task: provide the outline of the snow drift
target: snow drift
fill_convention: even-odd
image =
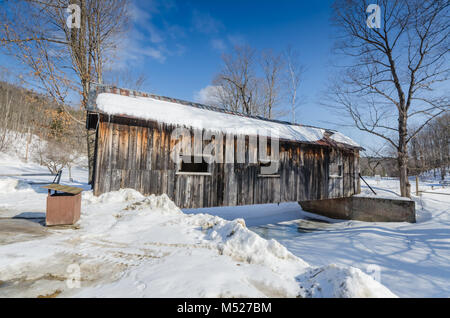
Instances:
[[[25,182],[20,180],[9,178],[1,178],[0,181],[0,194],[9,194],[14,193],[20,191],[28,191],[33,190],[31,186]]]
[[[395,297],[389,290],[361,271],[350,267],[329,266],[316,268],[295,256],[275,240],[266,240],[248,229],[242,219],[227,221],[219,217],[206,214],[184,214],[166,195],[156,196],[144,196],[133,189],[124,189],[94,197],[91,191],[83,193],[82,214],[78,225],[71,229],[48,229],[49,235],[38,240],[34,239],[0,246],[0,280],[7,282],[8,288],[0,289],[0,297],[4,291],[7,296],[32,297],[57,294],[61,297]],[[65,279],[68,265],[79,266],[81,275],[81,289],[71,289],[67,287]],[[1,183],[6,191],[16,191],[17,183],[7,182]]]
[[[205,214],[185,215],[166,195],[145,197],[135,190],[126,189],[94,197],[91,192],[84,193],[83,200],[90,207],[81,222],[80,227],[92,216],[96,215],[96,222],[103,222],[105,217],[115,220],[104,233],[107,238],[130,243],[134,246],[145,244],[178,247],[185,247],[190,255],[195,252],[197,258],[194,262],[199,269],[187,267],[192,261],[180,256],[176,253],[167,252],[164,268],[176,267],[180,271],[187,270],[182,276],[164,277],[167,285],[175,277],[184,281],[188,285],[193,283],[188,274],[200,285],[185,291],[189,294],[177,294],[182,297],[201,296],[217,297],[221,295],[236,296],[260,296],[275,295],[287,297],[396,297],[388,289],[360,270],[349,267],[340,267],[333,265],[321,268],[314,268],[290,252],[275,240],[265,240],[255,233],[246,228],[245,223],[242,219],[227,221],[222,218]],[[209,281],[215,281],[218,276],[225,275],[223,279],[219,280],[221,284],[227,284],[226,280],[231,280],[227,273],[229,269],[223,269],[222,273],[214,269],[214,261],[208,267],[209,258],[197,259],[203,255],[202,249],[208,250],[206,254],[214,254],[225,263],[241,264],[246,273],[243,279],[264,292],[256,295],[251,292],[241,294],[242,289],[236,294],[238,288],[225,291],[220,288],[221,293],[211,292],[212,286],[205,287],[196,293],[191,293],[202,285],[198,279]],[[162,277],[156,277],[148,263],[144,261],[125,273],[118,281],[83,291],[81,295],[86,296],[99,295],[106,296],[110,293],[117,296],[117,290],[122,290],[120,286],[140,286],[138,296],[160,296],[144,286],[150,286]],[[109,208],[105,214],[98,215],[98,209],[92,208],[112,204],[120,207],[120,211],[112,212]],[[155,231],[166,237],[171,243],[155,242]],[[177,229],[178,239],[174,238],[171,227]],[[183,238],[185,234],[194,238],[194,245],[189,239]],[[252,277],[255,272],[260,272],[261,278]],[[88,228],[98,228],[92,222]],[[135,280],[139,277],[139,283],[128,281]],[[180,264],[172,264],[171,258]],[[210,272],[201,269],[206,266]]]
[[[305,293],[305,297],[323,297],[346,298],[365,298],[388,297],[392,298],[397,296],[388,289],[360,270],[356,268],[339,266],[333,264],[323,267],[311,269],[297,278],[306,286]]]

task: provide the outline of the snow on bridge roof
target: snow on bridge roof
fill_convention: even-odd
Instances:
[[[103,86],[96,86],[95,102],[91,96],[88,109],[110,115],[123,116],[155,121],[163,123],[221,132],[225,134],[246,135],[261,135],[300,142],[313,143],[326,140],[335,143],[356,148],[361,147],[351,139],[338,132],[321,128],[296,124],[275,120],[271,120],[257,116],[251,116],[237,112],[233,112],[214,107],[170,98]]]

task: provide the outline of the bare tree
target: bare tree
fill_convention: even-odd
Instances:
[[[283,55],[286,64],[285,71],[284,81],[283,85],[287,100],[290,107],[292,122],[296,123],[297,119],[296,114],[298,108],[300,104],[299,96],[298,96],[300,84],[302,78],[305,71],[305,67],[300,63],[299,54],[290,46],[288,46]]]
[[[0,25],[1,43],[7,47],[12,55],[29,67],[31,78],[30,82],[51,96],[61,107],[65,107],[69,95],[74,92],[79,94],[82,108],[86,109],[89,90],[89,83],[94,81],[102,83],[103,79],[103,69],[111,50],[115,50],[115,42],[127,26],[127,16],[128,0],[111,1],[107,0],[21,0],[19,1],[5,1],[4,8],[1,12]],[[87,138],[89,165],[89,181],[92,181],[94,143],[95,137],[94,133],[87,131]],[[78,17],[74,15],[72,21],[68,21],[68,5],[77,5],[81,13],[77,22]]]
[[[33,150],[34,157],[33,160],[46,167],[51,172],[49,173],[55,174],[59,171],[68,166],[74,159],[74,157],[70,150],[65,144],[57,143],[53,143],[49,144],[45,142],[40,142]]]
[[[251,115],[255,115],[259,113],[259,108],[260,102],[258,93],[260,88],[261,80],[256,76],[255,65],[255,50],[248,46],[236,46],[231,54],[224,54],[222,58],[224,63],[223,68],[216,77],[212,84],[221,87],[218,98],[222,107],[229,110],[238,111]]]
[[[11,142],[10,134],[8,128],[8,122],[11,118],[10,114],[11,110],[12,98],[7,90],[6,93],[0,101],[0,109],[2,110],[2,114],[3,118],[1,119],[0,126],[0,151],[2,152],[6,151],[9,146]]]
[[[284,113],[281,109],[282,96],[283,90],[283,79],[285,63],[282,54],[278,54],[271,50],[264,50],[260,53],[249,46],[236,46],[231,54],[227,54],[223,55],[223,68],[217,75],[213,83],[215,89],[214,94],[211,98],[220,107],[234,111],[238,111],[251,115],[259,115],[268,118],[281,117]]]
[[[339,0],[334,3],[334,22],[338,29],[337,51],[345,56],[345,70],[330,88],[328,105],[344,111],[358,129],[375,135],[386,140],[396,149],[400,180],[400,191],[402,196],[410,197],[410,185],[408,179],[408,144],[432,119],[449,110],[448,84],[449,67],[446,61],[449,45],[449,2],[444,0],[382,0],[378,1],[381,12],[381,28],[369,28],[366,24],[366,12],[369,2],[362,0]],[[417,125],[413,131],[408,130],[409,121],[414,121]]]
[[[281,101],[281,81],[284,62],[280,54],[276,54],[271,50],[266,50],[262,52],[261,59],[260,63],[263,74],[263,85],[262,92],[263,96],[262,107],[262,112],[264,117],[271,118],[277,117],[280,114],[274,114]]]
[[[376,175],[378,170],[384,170],[382,165],[385,160],[390,158],[386,154],[386,144],[379,146],[367,146],[362,155],[362,158],[364,158],[364,166],[362,161],[361,164],[361,170],[364,175],[372,176]]]
[[[124,70],[110,71],[105,72],[104,81],[107,84],[115,86],[120,87],[136,90],[142,90],[147,80],[147,76],[143,73],[135,72],[129,69]]]

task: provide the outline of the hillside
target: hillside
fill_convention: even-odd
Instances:
[[[49,98],[33,91],[7,82],[0,82],[0,112],[2,116],[0,120],[0,152],[12,152],[26,161],[30,160],[46,166],[50,171],[54,172],[71,164],[73,159],[85,156],[85,141],[84,112],[65,105],[58,105]]]

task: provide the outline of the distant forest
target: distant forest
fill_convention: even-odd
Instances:
[[[26,160],[34,161],[46,166],[54,173],[63,168],[68,167],[80,158],[86,156],[86,131],[84,125],[85,111],[75,109],[69,106],[58,106],[47,97],[8,82],[0,81],[0,111],[2,115],[0,119],[0,152],[5,152],[15,147],[18,139],[27,145],[20,155]]]
[[[431,172],[435,178],[444,179],[450,168],[450,113],[445,113],[432,121],[418,134],[412,139],[409,149],[409,154],[408,165],[409,175],[420,175],[426,172]],[[394,150],[390,150],[386,156],[367,156],[361,158],[361,174],[368,176],[381,175],[379,176],[399,177],[397,159]]]

